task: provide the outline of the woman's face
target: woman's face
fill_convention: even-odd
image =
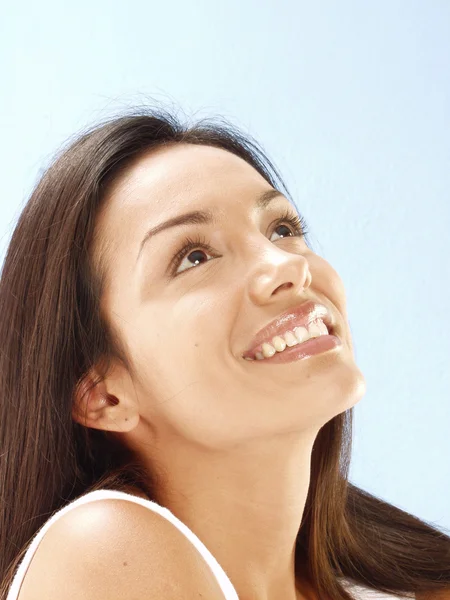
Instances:
[[[317,431],[330,419],[354,405],[365,394],[365,380],[354,359],[343,284],[333,267],[309,248],[303,238],[289,236],[289,224],[274,224],[288,210],[297,211],[285,197],[277,196],[263,210],[255,208],[256,199],[272,188],[268,182],[246,162],[232,153],[209,146],[179,144],[149,152],[116,182],[99,217],[100,238],[107,257],[108,286],[101,306],[123,338],[138,377],[128,391],[139,405],[140,416],[160,438],[182,440],[187,443],[218,449],[253,439],[300,431]],[[284,364],[272,364],[268,361],[247,361],[241,357],[259,330],[281,314],[301,304],[306,300],[315,300],[325,305],[332,313],[342,340],[339,350]],[[208,224],[186,224],[169,228],[151,235],[141,250],[141,242],[149,229],[191,211],[210,211],[215,221]],[[189,237],[197,241],[198,235],[211,249],[196,245],[181,259],[174,258]]]

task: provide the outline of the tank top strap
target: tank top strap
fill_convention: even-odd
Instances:
[[[193,545],[201,555],[208,565],[216,578],[220,588],[224,595],[224,600],[239,600],[236,590],[225,572],[216,559],[191,529],[179,519],[168,509],[153,501],[136,496],[126,492],[115,490],[100,489],[86,493],[57,511],[40,529],[35,535],[17,569],[8,593],[6,600],[17,600],[23,579],[40,542],[52,524],[76,506],[103,499],[123,499],[139,504],[157,513],[172,523]]]

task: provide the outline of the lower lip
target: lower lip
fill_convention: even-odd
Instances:
[[[332,350],[343,345],[340,338],[334,335],[323,335],[309,340],[300,344],[287,348],[283,352],[278,352],[272,357],[259,360],[249,361],[262,364],[266,363],[271,364],[285,363],[303,359]]]

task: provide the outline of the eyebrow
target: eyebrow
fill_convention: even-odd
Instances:
[[[149,240],[154,238],[157,234],[170,228],[188,224],[211,224],[216,222],[213,212],[209,210],[204,210],[200,211],[193,211],[176,216],[149,229],[142,240],[136,260],[137,263],[145,245]],[[256,199],[255,206],[258,210],[264,210],[276,197],[285,197],[282,193],[277,190],[272,188],[264,192]]]

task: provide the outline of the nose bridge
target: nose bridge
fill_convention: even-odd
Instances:
[[[298,252],[288,251],[267,240],[263,245],[249,243],[247,246],[249,266],[248,279],[248,293],[252,302],[257,304],[268,302],[273,297],[283,291],[290,293],[301,292],[311,284],[311,275],[308,262],[305,256]]]

